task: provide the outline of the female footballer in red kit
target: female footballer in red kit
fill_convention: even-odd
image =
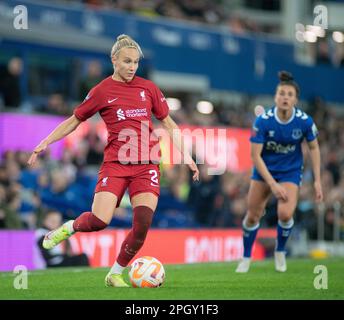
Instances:
[[[148,139],[153,135],[152,120],[152,114],[160,121],[179,150],[184,151],[182,141],[178,133],[178,127],[169,114],[169,109],[165,98],[157,86],[152,82],[135,75],[140,59],[143,55],[140,46],[130,37],[126,35],[119,35],[111,50],[111,59],[114,69],[113,75],[106,78],[90,90],[84,101],[75,108],[73,115],[58,126],[35,148],[28,161],[29,166],[34,163],[39,153],[43,152],[49,145],[63,138],[75,130],[81,123],[99,112],[106,125],[108,133],[108,142],[104,151],[104,160],[100,169],[91,211],[82,213],[76,220],[69,220],[57,229],[47,233],[43,241],[43,247],[50,249],[77,232],[90,232],[102,230],[111,222],[115,209],[119,206],[122,197],[127,188],[133,209],[133,220],[132,227],[122,244],[121,249],[116,261],[105,278],[105,286],[120,287],[128,287],[122,276],[122,272],[143,245],[156,208],[160,191],[159,151],[159,139]],[[197,166],[189,154],[183,154],[193,174],[193,181],[199,180],[199,172]]]

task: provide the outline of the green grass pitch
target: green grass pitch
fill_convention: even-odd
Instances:
[[[230,262],[177,265],[165,265],[166,280],[162,287],[153,289],[129,288],[105,288],[104,283],[104,278],[109,268],[67,268],[31,271],[28,276],[28,289],[15,289],[13,283],[17,274],[10,272],[0,274],[0,299],[31,300],[51,299],[56,300],[90,299],[113,300],[196,300],[225,300],[238,299],[242,300],[251,299],[257,300],[266,299],[290,300],[329,299],[344,300],[344,259],[334,258],[321,260],[301,259],[288,259],[288,271],[284,273],[279,273],[274,270],[274,262],[270,259],[259,262],[253,262],[249,274],[235,274],[236,262]],[[314,280],[319,274],[314,273],[314,268],[318,265],[326,266],[328,273],[328,289],[315,289]]]

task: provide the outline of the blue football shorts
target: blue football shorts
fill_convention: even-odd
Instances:
[[[273,177],[278,183],[289,182],[296,184],[297,186],[301,186],[302,182],[302,170],[294,170],[296,171],[284,172],[270,172]],[[259,181],[264,181],[263,177],[259,174],[257,170],[254,167],[253,173],[251,177],[251,179]]]

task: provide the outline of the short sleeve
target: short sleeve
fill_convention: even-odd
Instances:
[[[84,121],[91,117],[96,113],[99,111],[99,106],[98,91],[96,87],[93,87],[87,95],[82,103],[74,109],[74,114],[80,121]]]
[[[265,130],[263,120],[260,115],[260,117],[256,118],[256,119],[252,127],[251,132],[250,142],[262,144],[265,143]]]
[[[306,130],[304,135],[307,141],[310,142],[316,139],[318,135],[318,130],[313,120],[309,115],[308,118],[306,121]]]
[[[153,83],[152,90],[152,95],[153,103],[152,112],[154,115],[158,120],[162,120],[168,116],[169,112],[169,108],[166,99],[163,94],[158,87],[154,84]]]

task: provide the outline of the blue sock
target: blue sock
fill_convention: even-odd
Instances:
[[[250,258],[253,245],[254,242],[259,228],[259,223],[255,226],[251,227],[247,227],[244,219],[243,226],[243,239],[244,251],[244,255],[243,253],[244,258]]]
[[[285,251],[285,249],[286,243],[291,233],[294,223],[294,222],[293,218],[286,222],[278,221],[277,230],[277,238],[276,251]]]

